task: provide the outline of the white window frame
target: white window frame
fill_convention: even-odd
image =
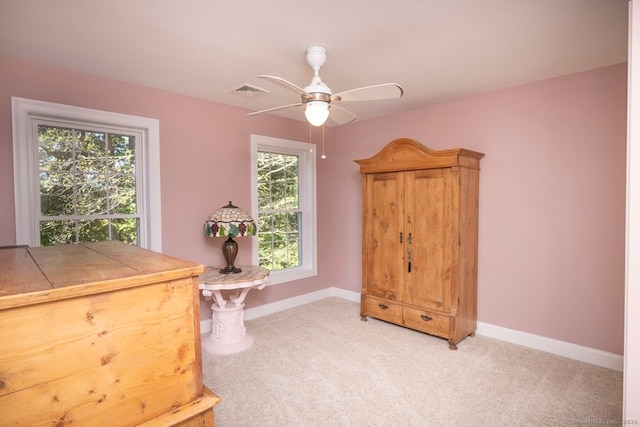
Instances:
[[[302,264],[297,267],[274,271],[270,273],[269,285],[277,284],[317,276],[317,221],[316,198],[316,153],[315,144],[251,134],[251,171],[252,217],[257,220],[258,216],[257,161],[258,151],[266,151],[299,156],[299,201],[302,214],[302,234],[301,238]],[[252,251],[252,263],[257,266],[259,261],[258,240],[257,235],[253,240]],[[260,231],[258,226],[258,236]]]
[[[138,246],[162,253],[159,122],[157,119],[143,117],[16,97],[12,97],[12,121],[14,185],[16,232],[16,244],[35,246],[40,246],[40,234],[38,221],[40,192],[37,136],[33,120],[49,120],[74,125],[108,127],[127,129],[141,134],[143,140],[135,142],[140,144],[140,159],[136,159],[136,167],[141,169],[140,177],[143,181],[141,187],[141,204],[138,208],[140,215],[140,236],[138,236]]]

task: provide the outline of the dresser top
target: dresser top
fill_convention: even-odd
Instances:
[[[111,241],[29,248],[18,248],[0,249],[0,309],[10,308],[19,306],[137,286],[191,276],[198,276],[204,272],[204,266],[120,242]]]

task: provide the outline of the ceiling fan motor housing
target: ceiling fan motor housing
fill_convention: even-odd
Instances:
[[[308,86],[304,89],[307,93],[304,95],[302,97],[303,102],[314,101],[318,101],[331,102],[331,91],[329,87],[323,84],[319,85],[312,85]]]
[[[325,64],[327,57],[326,48],[321,46],[311,46],[306,49],[306,59],[308,63],[314,70],[314,76],[309,86],[305,87],[304,90],[308,94],[303,97],[303,102],[318,101],[330,102],[330,97],[332,93],[331,89],[323,82],[319,76],[319,69]]]

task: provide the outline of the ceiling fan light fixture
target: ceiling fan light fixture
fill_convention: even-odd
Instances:
[[[324,124],[329,116],[328,103],[324,101],[308,101],[305,106],[305,115],[309,123],[314,126],[320,126]]]
[[[314,71],[314,75],[309,85],[303,88],[280,77],[268,75],[260,75],[259,78],[267,79],[286,88],[300,96],[300,102],[252,112],[246,115],[253,115],[280,110],[288,108],[305,106],[305,115],[308,122],[314,126],[322,126],[329,116],[329,108],[331,108],[331,118],[333,124],[343,125],[356,119],[355,114],[340,106],[337,102],[350,101],[366,101],[399,98],[403,93],[403,88],[395,83],[388,83],[356,88],[334,94],[329,87],[320,78],[319,71],[326,61],[326,48],[319,46],[309,46],[306,52],[307,61]]]

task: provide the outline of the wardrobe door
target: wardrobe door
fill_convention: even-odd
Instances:
[[[403,256],[404,252],[405,233],[403,228],[404,218],[404,190],[405,184],[403,172],[366,174],[366,193],[363,220],[365,225],[363,231],[364,245],[363,256],[367,294],[395,301],[402,301],[404,297],[404,260]]]
[[[451,306],[452,292],[452,277],[455,273],[452,269],[452,248],[454,216],[456,210],[452,198],[452,178],[450,168],[408,171],[406,190],[406,216],[408,237],[407,244],[407,257],[410,257],[410,266],[407,264],[406,296],[406,303],[429,309],[448,312]]]

